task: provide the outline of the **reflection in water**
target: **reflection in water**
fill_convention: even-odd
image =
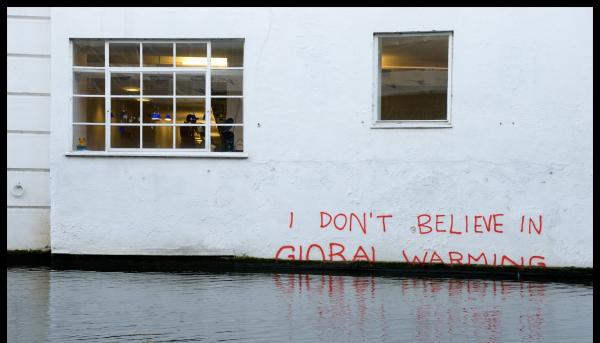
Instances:
[[[7,269],[7,321],[9,342],[132,341],[137,342],[192,341],[266,341],[395,342],[399,341],[416,342],[535,342],[592,341],[592,304],[593,290],[591,286],[485,280],[393,278],[389,277],[289,274],[133,273],[74,271],[27,270]]]
[[[7,274],[7,334],[8,342],[42,342],[46,341],[49,331],[48,324],[49,326],[48,307],[49,301],[50,273],[46,270],[8,269]]]

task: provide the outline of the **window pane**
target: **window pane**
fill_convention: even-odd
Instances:
[[[173,98],[145,98],[142,103],[143,113],[143,123],[152,123],[156,124],[163,123],[171,123],[173,115]]]
[[[140,119],[140,98],[111,98],[111,123],[139,123]]]
[[[213,41],[211,44],[211,62],[213,68],[222,67],[243,67],[243,40],[236,39],[234,40],[225,40]]]
[[[173,43],[143,43],[143,65],[146,67],[173,67]]]
[[[166,74],[149,74],[143,73],[143,95],[173,95],[173,77],[172,73]]]
[[[176,148],[181,149],[205,149],[205,126],[176,126]]]
[[[105,89],[105,76],[104,72],[78,72],[74,72],[74,85],[73,90],[74,94],[100,95],[104,95]]]
[[[211,95],[242,95],[242,82],[243,78],[242,74],[242,70],[213,70],[211,77]]]
[[[205,100],[196,98],[176,98],[176,123],[183,123],[200,124],[205,122]]]
[[[98,123],[104,123],[105,117],[105,98],[99,98],[77,97],[73,97],[73,122]]]
[[[202,43],[176,43],[176,67],[207,67],[207,49],[206,44]]]
[[[206,83],[205,74],[203,73],[191,74],[193,73],[176,73],[176,95],[191,95],[196,96],[205,95]]]
[[[105,67],[105,60],[104,56],[105,50],[105,43],[102,41],[73,41],[73,65],[76,66],[99,67]]]
[[[242,98],[212,98],[211,103],[213,111],[211,121],[212,123],[223,124],[229,123],[242,124],[243,122],[243,113]]]
[[[140,47],[138,43],[109,43],[109,66],[114,67],[140,67]]]
[[[227,152],[243,152],[243,126],[236,126],[220,125],[211,127],[211,146],[213,147],[212,151]]]
[[[111,73],[111,95],[140,95],[140,77],[139,73]]]
[[[90,150],[97,151],[101,151],[105,150],[105,125],[73,125],[73,150],[78,151]]]
[[[422,35],[424,36],[380,37],[381,52],[380,61],[381,65],[380,76],[381,97],[380,120],[441,120],[446,119],[448,69],[448,35]]]
[[[150,148],[171,149],[173,145],[173,128],[170,126],[144,126],[142,134],[143,134],[143,148]]]
[[[111,148],[140,148],[140,126],[111,126]]]

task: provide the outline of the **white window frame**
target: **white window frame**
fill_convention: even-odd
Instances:
[[[400,129],[423,128],[452,128],[452,81],[453,37],[453,31],[430,31],[426,32],[398,32],[394,33],[378,32],[374,33],[373,38],[374,45],[373,54],[373,72],[374,76],[373,91],[373,116],[371,126],[372,129]],[[448,63],[447,96],[447,108],[446,119],[442,120],[380,120],[381,89],[380,80],[380,56],[381,52],[380,37],[406,37],[408,36],[448,36]]]
[[[70,118],[69,123],[70,143],[65,156],[94,156],[169,157],[189,157],[248,158],[246,140],[246,119],[244,95],[244,67],[212,67],[211,60],[211,43],[223,40],[221,39],[207,39],[203,40],[181,39],[166,40],[162,39],[80,39],[72,38],[69,45],[70,49],[69,57],[71,65],[70,90]],[[144,73],[170,73],[173,77],[173,95],[153,95],[148,97],[157,98],[169,98],[173,99],[172,123],[157,124],[143,123],[142,102],[140,100],[140,122],[131,124],[117,123],[111,123],[111,101],[112,97],[121,98],[138,98],[143,99],[143,79]],[[176,148],[176,128],[183,126],[201,126],[197,125],[176,123],[176,98],[183,98],[187,99],[196,98],[205,100],[205,119],[204,123],[205,131],[205,147],[196,149]],[[77,151],[73,149],[74,125],[103,125],[105,129],[105,151]],[[233,126],[242,127],[243,152],[225,152],[211,151],[211,131],[213,126]],[[73,65],[74,41],[96,40],[104,42],[105,62],[104,67],[97,67],[77,66]],[[96,97],[105,99],[105,122],[101,123],[74,122],[73,101],[74,97]],[[231,124],[211,124],[212,111],[211,102],[213,98],[217,99],[226,98],[235,98],[242,99],[242,106],[243,122]],[[212,95],[211,90],[212,79],[211,70],[242,70],[242,95]],[[207,54],[207,67],[176,67],[176,43],[199,43],[206,44]],[[105,95],[96,95],[74,94],[74,71],[105,72]],[[136,67],[109,67],[109,61],[110,43],[120,43],[139,44],[140,52],[140,65]],[[145,67],[143,59],[143,43],[173,43],[173,67]],[[148,148],[143,148],[143,130],[144,126],[169,126],[173,128],[172,134],[173,140],[172,149]],[[203,73],[205,77],[205,96],[176,95],[176,79],[177,73]],[[111,73],[140,73],[140,95],[122,95],[112,96],[111,91]],[[114,148],[110,146],[111,140],[111,131],[112,126],[134,126],[140,128],[140,148]]]

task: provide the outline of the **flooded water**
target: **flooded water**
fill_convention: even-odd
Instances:
[[[8,268],[7,273],[7,336],[9,342],[193,342],[199,341],[292,342],[517,342],[592,342],[593,286],[484,280],[333,276],[286,274],[134,273]]]

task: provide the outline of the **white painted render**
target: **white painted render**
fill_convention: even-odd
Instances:
[[[448,251],[506,254],[511,257],[543,255],[548,266],[592,267],[592,106],[592,9],[580,8],[529,9],[341,8],[316,9],[134,8],[52,8],[51,75],[49,90],[45,90],[45,78],[36,91],[50,91],[52,120],[50,145],[51,243],[53,253],[85,254],[234,255],[273,258],[279,247],[288,244],[305,248],[315,242],[326,248],[330,242],[344,243],[351,258],[358,245],[376,248],[376,261],[403,261],[402,250],[412,254],[436,251],[447,261]],[[103,157],[66,156],[71,148],[70,125],[70,38],[146,38],[179,39],[244,38],[244,84],[245,158]],[[453,31],[452,88],[452,128],[374,129],[374,32]],[[467,215],[504,213],[504,233],[451,235],[438,233],[422,235],[412,229],[420,213]],[[371,224],[366,234],[319,227],[319,211],[391,213],[386,232]],[[521,214],[536,217],[543,214],[543,234],[527,236],[518,231]],[[289,212],[294,210],[294,225],[289,229]],[[312,251],[311,258],[320,259],[320,253]]]
[[[22,250],[26,249],[47,250],[50,244],[50,188],[49,183],[50,105],[50,8],[8,7],[7,12],[7,198],[7,250]],[[22,194],[13,190],[18,186],[22,187]]]

